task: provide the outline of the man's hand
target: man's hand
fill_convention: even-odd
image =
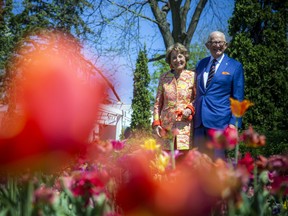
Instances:
[[[229,124],[229,127],[235,129],[237,127],[235,125],[231,124]]]

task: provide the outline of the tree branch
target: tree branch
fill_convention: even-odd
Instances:
[[[175,42],[170,31],[170,24],[166,21],[167,13],[162,11],[159,9],[157,0],[149,0],[150,6],[153,14],[156,19],[157,23],[158,26],[165,44],[166,49]]]
[[[148,62],[152,62],[160,60],[166,57],[166,55],[164,54],[161,55],[154,58],[149,59]]]
[[[152,22],[158,24],[157,21],[154,20],[146,16],[141,15],[143,14],[138,13],[135,11],[130,9],[130,7],[136,4],[137,3],[126,6],[121,5],[110,0],[106,0],[110,3],[117,6],[118,7],[124,9],[124,10],[129,12],[137,16]],[[142,5],[142,6],[146,4],[148,2],[144,2]],[[117,17],[121,16],[121,15],[123,12],[121,14]]]
[[[202,12],[208,0],[200,0],[196,8],[190,23],[188,28],[187,35],[187,36],[183,44],[184,45],[187,47],[190,44],[195,31],[200,18]]]
[[[186,38],[187,34],[186,32],[186,28],[187,16],[188,12],[190,9],[191,0],[186,0],[184,5],[181,9],[181,18],[182,16],[181,23],[181,33],[182,43]]]
[[[182,16],[181,18],[180,11],[181,1],[170,0],[171,9],[172,17],[173,28],[172,35],[174,39],[175,42],[178,42],[182,43],[181,38],[181,22]]]

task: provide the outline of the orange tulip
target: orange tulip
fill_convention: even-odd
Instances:
[[[234,116],[236,116],[238,118],[242,117],[245,113],[248,108],[253,105],[255,104],[253,103],[252,102],[248,100],[244,100],[241,102],[235,99],[231,98],[230,97],[231,106],[231,110]]]

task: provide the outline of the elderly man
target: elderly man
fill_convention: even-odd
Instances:
[[[210,139],[208,131],[211,129],[221,130],[227,127],[235,127],[236,123],[236,118],[232,115],[230,107],[230,102],[229,98],[231,97],[240,101],[244,100],[244,71],[241,63],[227,56],[224,52],[227,47],[225,36],[222,32],[214,31],[209,36],[205,45],[210,52],[211,56],[205,58],[199,61],[196,67],[197,79],[197,85],[195,107],[196,112],[194,118],[194,146],[198,147],[199,150],[206,153],[212,157],[225,159],[225,149],[215,149],[212,153],[206,146],[207,141]],[[238,123],[239,127],[241,123],[241,118]]]

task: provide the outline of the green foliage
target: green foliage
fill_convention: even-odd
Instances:
[[[50,1],[28,0],[18,1],[16,5],[12,0],[8,0],[4,3],[2,11],[0,14],[0,33],[1,31],[0,40],[1,46],[0,51],[1,56],[0,63],[0,69],[3,69],[7,63],[9,57],[21,42],[24,37],[40,30],[38,29],[55,29],[70,33],[79,38],[81,37],[85,38],[87,35],[93,33],[81,16],[87,8],[91,8],[93,6],[85,0],[68,0],[64,1],[54,0]],[[1,45],[5,44],[5,46]]]
[[[288,92],[288,84],[287,75],[288,71],[287,62],[288,51],[287,32],[287,11],[288,1],[280,1],[270,0],[266,1],[258,0],[236,0],[235,8],[232,17],[229,21],[229,32],[233,39],[229,48],[230,55],[243,63],[245,74],[245,98],[254,102],[256,106],[252,107],[243,120],[244,126],[252,124],[254,128],[267,131],[274,130],[288,130],[287,122]]]
[[[6,6],[1,9],[0,18],[0,45],[0,74],[2,69],[4,69],[4,65],[7,58],[13,47],[13,33],[11,27],[10,29],[11,23],[11,18],[13,17],[12,10],[13,9],[12,0],[7,0],[6,2]]]
[[[288,135],[287,131],[268,131],[265,133],[267,140],[267,144],[262,148],[260,149],[263,149],[263,153],[261,153],[262,155],[267,156],[275,155],[280,154],[288,154]]]
[[[134,76],[133,81],[134,81],[133,88],[132,111],[133,109],[131,124],[131,129],[134,130],[148,130],[148,132],[151,128],[151,124],[150,120],[151,116],[150,105],[150,93],[148,88],[150,81],[150,75],[148,69],[148,61],[147,57],[146,48],[143,49],[145,50],[140,50],[137,61],[136,66],[136,68],[134,72]]]
[[[190,69],[195,70],[197,62],[202,59],[208,55],[208,51],[203,43],[201,44],[197,43],[190,45],[190,49],[189,56],[190,58],[188,62],[188,69]]]

